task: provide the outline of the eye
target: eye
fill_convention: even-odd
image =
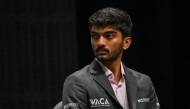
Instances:
[[[91,38],[95,38],[93,39],[100,37],[96,34],[91,34]]]
[[[106,37],[109,38],[114,38],[115,35],[111,33],[109,34],[107,34]]]

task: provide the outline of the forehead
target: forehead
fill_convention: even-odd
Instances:
[[[112,31],[119,32],[119,30],[114,26],[109,26],[111,25],[107,26],[98,26],[94,25],[93,27],[92,25],[91,32],[103,32]]]

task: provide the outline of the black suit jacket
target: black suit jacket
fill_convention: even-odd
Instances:
[[[108,79],[103,71],[101,67],[95,59],[91,64],[76,72],[67,77],[67,78],[64,84],[63,89],[62,101],[63,109],[123,109],[123,108],[118,101],[115,95],[111,85]],[[128,68],[123,65],[125,73],[126,79],[126,84],[128,100],[130,108],[131,109],[160,109],[159,103],[152,83],[150,78],[148,76],[135,71]]]

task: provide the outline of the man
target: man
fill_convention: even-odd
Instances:
[[[123,51],[128,49],[132,41],[130,36],[132,27],[131,17],[125,12],[119,9],[113,8],[104,8],[94,13],[89,19],[89,25],[91,37],[91,43],[95,58],[93,62],[82,69],[68,76],[64,84],[63,90],[62,103],[63,109],[160,109],[159,102],[152,83],[148,76],[135,71],[126,67],[121,61]]]

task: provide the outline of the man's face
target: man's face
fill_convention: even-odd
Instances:
[[[101,27],[97,26],[92,26],[91,31],[91,43],[93,50],[94,53],[96,58],[100,61],[113,61],[117,59],[122,57],[123,49],[125,49],[124,47],[124,43],[125,43],[122,37],[122,33],[118,30],[112,26]]]

